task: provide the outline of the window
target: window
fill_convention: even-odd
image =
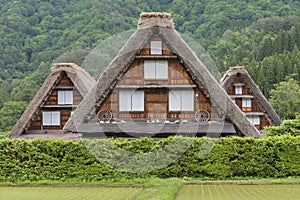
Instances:
[[[60,126],[60,112],[56,111],[58,112],[45,112],[41,113],[43,114],[43,126]]]
[[[260,125],[260,117],[258,116],[248,116],[249,121],[253,124],[256,125]]]
[[[119,110],[122,111],[144,111],[144,91],[140,90],[120,90],[119,95]]]
[[[166,60],[145,60],[144,65],[144,78],[147,79],[167,79],[168,77],[168,61]]]
[[[151,54],[162,54],[162,41],[151,41],[150,47],[151,49]]]
[[[243,98],[242,101],[242,111],[251,111],[251,98]]]
[[[194,91],[192,90],[171,90],[169,93],[169,111],[194,111]]]
[[[235,94],[242,94],[242,85],[236,85],[235,88]]]
[[[73,91],[71,90],[58,90],[58,104],[73,104]]]

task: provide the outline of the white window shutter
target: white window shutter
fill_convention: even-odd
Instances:
[[[131,99],[132,91],[130,90],[120,90],[119,93],[119,110],[122,111],[130,111],[131,109]]]
[[[155,60],[145,60],[144,63],[144,78],[147,79],[153,79],[157,76],[154,74],[156,74],[155,70],[156,70],[155,64]]]
[[[243,98],[242,101],[242,107],[251,107],[251,98]]]
[[[58,90],[58,104],[65,104],[65,94],[63,90]]]
[[[235,94],[242,94],[242,85],[238,85],[236,86],[235,87]]]
[[[65,93],[65,104],[73,104],[73,91],[71,90],[66,90]]]
[[[168,77],[168,61],[166,60],[156,60],[156,78],[159,79],[167,79]]]
[[[260,117],[258,116],[252,116],[254,117],[253,124],[256,125],[260,125]]]
[[[144,111],[144,91],[140,90],[135,90],[137,91],[133,91],[132,96],[132,111]]]
[[[181,92],[177,90],[170,90],[169,93],[169,111],[180,111],[181,107]]]
[[[151,45],[150,46],[151,50],[151,54],[162,54],[162,41],[151,41]]]
[[[43,112],[42,115],[43,119],[42,122],[43,126],[51,126],[52,124],[52,116],[51,112]]]
[[[59,126],[60,124],[60,112],[52,112],[52,125],[55,126]]]
[[[194,91],[192,90],[182,90],[181,93],[181,110],[184,111],[194,111]]]

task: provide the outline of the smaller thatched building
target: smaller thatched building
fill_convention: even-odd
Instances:
[[[235,102],[238,106],[246,115],[251,122],[255,125],[257,129],[262,130],[266,126],[279,126],[282,122],[280,118],[252,79],[246,70],[243,66],[235,66],[237,67],[232,67],[228,70],[220,81],[221,85]]]
[[[95,85],[95,81],[88,73],[78,66],[72,63],[60,63],[58,64],[54,64],[51,69],[51,73],[41,87],[12,130],[9,136],[11,138],[27,138],[46,137],[63,138],[67,137],[63,133],[62,129],[81,101],[91,88]]]

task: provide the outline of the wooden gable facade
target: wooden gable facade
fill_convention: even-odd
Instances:
[[[80,133],[87,136],[104,137],[110,136],[119,137],[135,134],[136,137],[160,135],[164,137],[173,134],[200,136],[208,134],[232,135],[260,137],[260,133],[231,100],[230,98],[176,31],[170,13],[142,13],[137,29],[99,78],[97,84],[84,98],[75,112],[64,127],[64,131]]]
[[[48,94],[44,100],[44,104],[42,105],[40,110],[36,114],[36,116],[32,116],[31,121],[32,121],[30,125],[28,125],[27,133],[34,132],[34,130],[42,130],[46,132],[50,130],[62,130],[64,126],[81,101],[83,97],[80,93],[66,73],[63,71],[56,82],[52,90]]]
[[[140,53],[136,57],[115,88],[101,106],[97,107],[98,118],[101,119],[101,111],[106,110],[112,111],[112,117],[120,119],[139,118],[150,120],[168,120],[187,119],[194,120],[196,110],[205,110],[208,114],[208,119],[218,117],[212,108],[210,100],[195,84],[185,68],[184,64],[179,59],[176,55],[172,53],[162,37],[155,33],[150,39]],[[154,46],[162,51],[156,52],[150,47],[153,42],[161,46]],[[128,100],[131,105],[126,108]]]
[[[37,135],[46,133],[63,134],[63,128],[84,97],[88,92],[89,89],[95,85],[95,82],[88,73],[78,66],[72,63],[59,63],[52,66],[51,73],[47,78],[16,124],[9,135],[10,138],[20,138],[24,137],[29,139],[39,137],[41,137]]]
[[[221,80],[221,84],[232,99],[245,114],[247,116],[251,123],[253,123],[258,130],[263,130],[265,126],[271,126],[280,125],[281,121],[279,117],[258,88],[247,72],[244,67],[239,66],[235,67],[231,67],[224,76]]]

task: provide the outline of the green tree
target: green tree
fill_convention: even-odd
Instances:
[[[270,91],[270,102],[271,104],[278,113],[283,119],[293,119],[296,117],[297,113],[300,113],[300,87],[296,80],[292,78],[291,78],[286,81],[280,82],[279,84],[275,84],[275,88]]]
[[[9,131],[17,121],[25,109],[27,105],[27,103],[25,102],[11,101],[7,101],[9,102],[5,102],[3,106],[0,110],[0,132],[2,132]]]

